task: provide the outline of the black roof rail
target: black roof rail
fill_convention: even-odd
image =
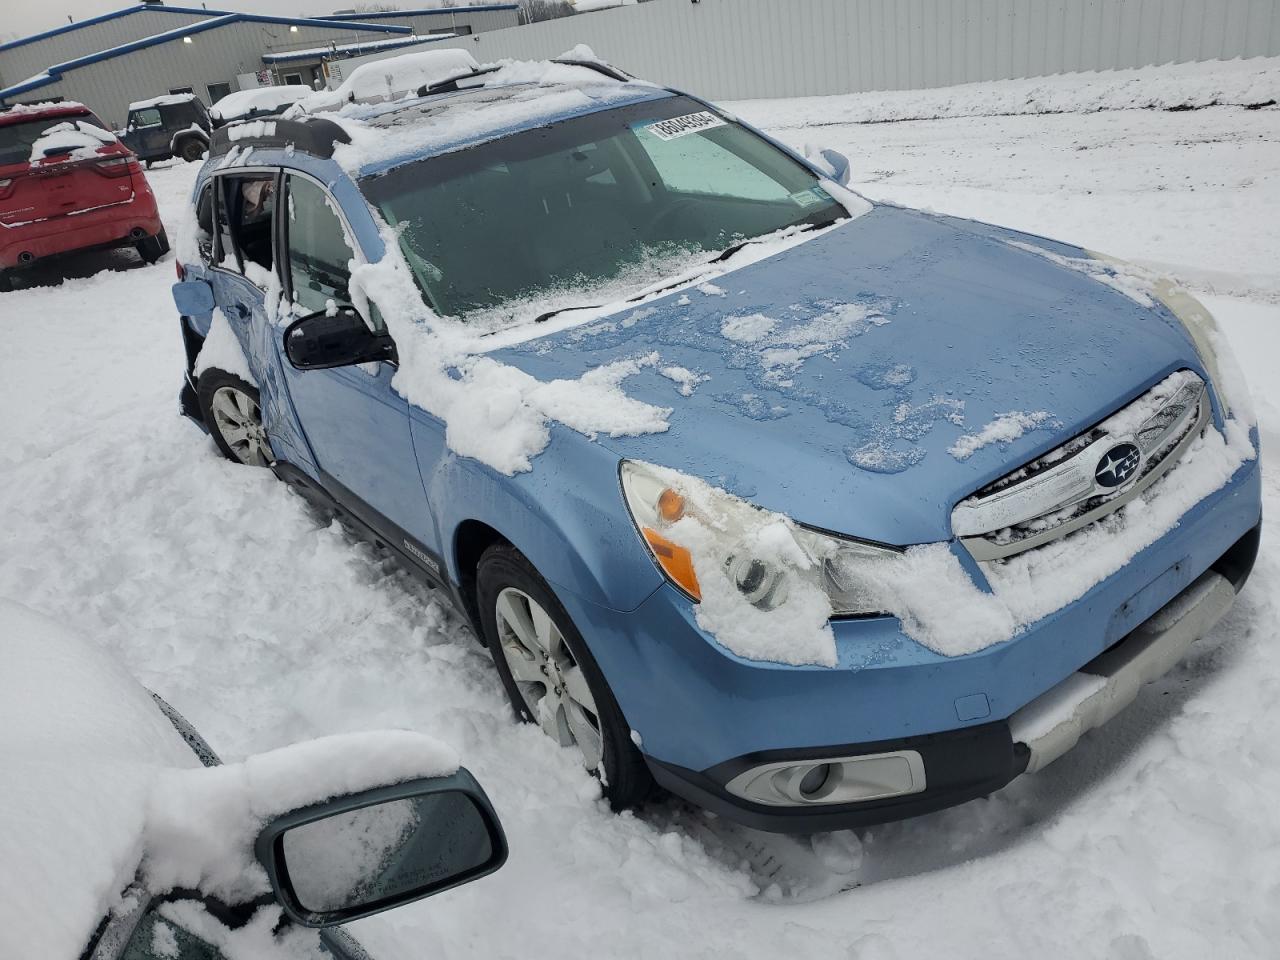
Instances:
[[[419,87],[416,93],[417,96],[427,96],[442,93],[455,92],[462,88],[459,83],[481,76],[497,72],[501,68],[496,66],[485,68],[471,71],[470,73],[435,82]]]
[[[213,132],[209,153],[210,157],[228,154],[233,147],[282,148],[292,144],[296,149],[324,159],[331,158],[337,144],[351,142],[350,136],[342,126],[331,120],[319,116],[300,120],[269,119],[237,120],[217,128]],[[251,132],[247,127],[257,127]]]
[[[578,67],[594,71],[612,79],[622,82],[628,82],[637,78],[603,61],[578,59],[566,57],[564,58],[553,58],[550,62],[562,65]]]
[[[472,79],[494,73],[502,68],[498,66],[489,66],[463,75],[439,81],[419,87],[416,93],[421,97],[444,93],[450,93],[467,88],[461,85]],[[588,69],[620,82],[628,82],[635,79],[632,75],[601,61],[582,60],[570,58],[556,58],[549,61],[557,64]]]

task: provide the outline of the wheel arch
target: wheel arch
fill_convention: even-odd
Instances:
[[[662,584],[662,578],[643,545],[621,499],[616,456],[594,442],[582,440],[563,451],[548,450],[533,460],[533,470],[508,477],[471,459],[445,454],[431,473],[424,473],[430,503],[436,506],[438,531],[449,577],[473,606],[475,569],[482,553],[495,542],[506,542],[520,551],[557,593],[569,591],[593,603],[621,611],[634,609]]]

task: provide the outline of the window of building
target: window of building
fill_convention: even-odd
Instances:
[[[452,28],[451,32],[460,36],[470,35],[472,32],[472,27],[469,25],[458,25]]]
[[[288,269],[293,301],[299,314],[308,314],[326,310],[332,301],[336,306],[349,304],[350,261],[355,255],[353,244],[349,239],[344,225],[326,192],[318,185],[304,177],[290,176],[288,180],[287,228],[288,246]]]
[[[272,217],[275,206],[275,176],[271,174],[227,175],[218,178],[220,186],[217,207],[218,232],[222,259],[219,266],[225,269],[238,271],[264,290],[269,286],[273,267]]]
[[[282,75],[285,85],[303,85],[302,74],[294,72]]]
[[[230,83],[214,83],[206,85],[210,104],[214,104],[219,100],[231,93],[231,87]]]
[[[172,95],[191,94],[194,92],[192,87],[187,86],[170,88],[169,93]]]

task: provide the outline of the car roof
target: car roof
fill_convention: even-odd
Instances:
[[[17,105],[7,110],[0,111],[0,126],[25,122],[34,119],[52,118],[92,114],[88,107],[76,101],[66,101],[64,102],[52,102],[27,105]]]
[[[0,672],[0,756],[5,757],[4,789],[0,791],[0,862],[13,881],[0,901],[0,925],[8,942],[22,943],[27,957],[78,958],[100,921],[136,874],[148,797],[154,777],[165,769],[200,766],[197,758],[148,693],[104,647],[23,606],[0,598],[0,634],[5,637],[5,666]]]
[[[341,119],[354,140],[348,156],[338,158],[350,172],[368,176],[407,162],[450,152],[531,129],[609,109],[674,96],[671,91],[647,83],[595,80],[583,83],[511,83],[460,90],[374,106],[346,113]],[[367,136],[359,136],[362,126]]]

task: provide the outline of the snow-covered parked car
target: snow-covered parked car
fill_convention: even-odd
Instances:
[[[121,140],[149,167],[152,163],[176,157],[190,163],[202,159],[208,147],[212,122],[208,111],[203,102],[193,94],[170,94],[131,103],[125,128],[121,133]]]
[[[0,112],[0,291],[9,290],[14,272],[53,257],[92,249],[131,246],[150,264],[168,252],[169,244],[153,193],[136,156],[83,104],[68,101],[17,106]]]
[[[484,792],[451,749],[420,733],[392,731],[337,735],[288,746],[224,765],[194,729],[164,701],[147,691],[106,651],[50,619],[0,598],[0,631],[5,639],[5,664],[0,673],[0,752],[6,764],[0,798],[0,955],[48,960],[234,960],[371,960],[339,924],[404,904],[486,875],[500,867],[508,854],[503,831]]]
[[[1210,313],[1168,281],[1077,247],[979,223],[867,201],[847,188],[848,160],[830,151],[801,156],[705,101],[618,73],[579,50],[579,62],[505,63],[460,76],[451,60],[414,97],[220,130],[196,186],[176,297],[189,366],[180,402],[231,460],[263,466],[337,510],[454,598],[488,646],[515,711],[579,754],[618,807],[643,801],[654,782],[729,817],[770,830],[825,830],[915,815],[987,794],[1057,758],[1173,665],[1229,608],[1253,566],[1261,525],[1256,426],[1241,375]]]
[[[311,95],[311,89],[303,85],[292,84],[257,87],[236,91],[220,99],[209,108],[210,121],[214,127],[237,121],[255,119],[262,117],[278,115],[298,101]]]

